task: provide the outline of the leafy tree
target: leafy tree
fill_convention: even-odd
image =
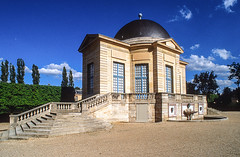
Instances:
[[[24,84],[24,80],[25,70],[25,64],[23,60],[24,59],[17,59],[17,80],[19,84]]]
[[[231,99],[233,95],[233,94],[230,88],[229,87],[225,87],[223,90],[223,91],[222,95],[221,95],[223,99],[223,103],[226,104],[230,104],[231,103]]]
[[[2,82],[7,82],[8,80],[8,74],[9,76],[8,67],[8,63],[10,63],[6,60],[4,63],[2,60],[1,67],[1,73],[2,71],[1,78]]]
[[[82,90],[78,87],[75,87],[75,90]]]
[[[62,73],[62,80],[61,87],[67,87],[68,85],[68,79],[66,69],[64,65]]]
[[[40,79],[40,74],[38,69],[38,65],[37,67],[34,63],[32,67],[32,72],[33,84],[38,85],[39,85]]]
[[[234,78],[238,81],[234,82],[238,87],[239,89],[240,81],[240,64],[238,63],[233,62],[231,65],[228,65],[230,70],[231,75],[227,78],[230,80],[232,80]]]
[[[188,82],[186,83],[187,87],[187,94],[199,94],[199,91],[196,90],[196,84],[195,84],[191,82]]]
[[[194,81],[192,82],[196,85],[196,89],[202,94],[204,94],[208,96],[208,98],[210,94],[214,94],[217,93],[219,85],[218,87],[216,80],[217,74],[216,76],[212,70],[210,74],[207,70],[207,72],[203,72],[198,75],[196,74],[194,77]]]
[[[67,86],[71,87],[74,87],[73,77],[72,72],[70,69],[69,76],[69,85]]]
[[[10,64],[10,79],[11,83],[16,83],[16,74],[14,65]]]

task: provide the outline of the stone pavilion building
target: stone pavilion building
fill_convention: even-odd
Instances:
[[[83,99],[96,95],[100,96],[110,94],[112,102],[106,107],[102,107],[92,114],[97,118],[101,118],[112,121],[143,122],[153,122],[171,119],[183,119],[183,111],[186,107],[188,103],[191,103],[191,108],[199,113],[194,116],[198,118],[206,114],[207,105],[205,96],[198,95],[186,95],[186,65],[189,63],[180,60],[180,56],[184,51],[161,25],[153,21],[144,19],[140,19],[132,21],[121,28],[116,34],[114,38],[99,34],[87,34],[82,43],[79,49],[83,56],[82,95]],[[117,101],[113,102],[115,98]]]

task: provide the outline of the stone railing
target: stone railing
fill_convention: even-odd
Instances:
[[[163,101],[163,102],[167,102],[172,103],[172,102],[177,103],[193,103],[195,102],[202,103],[206,102],[206,96],[204,95],[198,95],[186,94],[182,94],[166,93],[156,93],[160,96],[157,97]]]
[[[83,109],[80,111],[84,113],[86,112],[90,112],[90,113],[95,111],[102,107],[103,105],[108,104],[109,104],[110,99],[111,101],[110,97],[111,93],[106,93],[108,94],[100,95],[102,96],[96,95],[92,97],[86,99],[88,100],[84,99],[84,100],[79,102],[79,106],[82,106],[79,108]]]
[[[119,101],[133,103],[137,102],[139,103],[154,102],[155,102],[155,93],[123,93],[125,94],[119,93],[111,93],[112,102],[113,101]]]
[[[18,125],[19,124],[23,123],[32,119],[40,116],[44,114],[50,113],[51,105],[52,104],[49,103],[42,105],[35,108],[19,114],[15,115],[10,115],[10,126],[14,126],[13,127]]]
[[[78,102],[51,102],[37,107],[22,113],[15,115],[10,115],[10,127],[14,127],[18,126],[22,124],[30,121],[50,113],[52,112],[55,113],[67,113],[76,112],[80,112],[81,110],[80,106]]]

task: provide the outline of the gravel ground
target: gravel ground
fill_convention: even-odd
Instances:
[[[150,123],[115,123],[113,129],[106,131],[102,131],[91,133],[87,133],[53,137],[42,139],[34,139],[19,141],[6,141],[0,142],[0,156],[23,156],[27,157],[29,156],[33,157],[38,156],[86,156],[90,157],[99,156],[145,156],[209,156],[213,157],[226,156],[240,156],[240,112],[224,112],[223,115],[227,116],[228,120],[209,122],[172,122]]]

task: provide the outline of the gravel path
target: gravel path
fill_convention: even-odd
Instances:
[[[173,122],[151,123],[115,123],[113,129],[106,131],[101,131],[93,133],[86,133],[54,137],[43,139],[33,139],[21,141],[6,141],[0,142],[0,156],[23,156],[27,157],[29,156],[33,157],[38,156],[82,156],[90,157],[99,156],[132,156],[189,156],[209,156],[213,157],[224,156],[240,156],[240,112],[226,112],[222,114],[227,116],[229,120],[210,122]]]

